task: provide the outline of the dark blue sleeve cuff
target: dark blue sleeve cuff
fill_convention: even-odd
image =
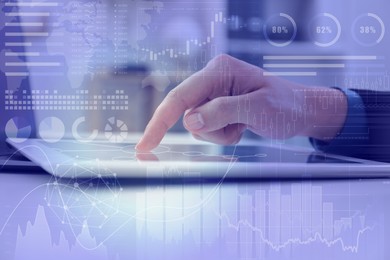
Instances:
[[[368,144],[369,138],[369,131],[368,129],[366,115],[362,99],[357,93],[353,91],[348,89],[336,88],[343,92],[347,97],[348,107],[347,116],[343,127],[336,137],[330,141],[323,141],[310,138],[311,143],[315,149],[322,151],[326,153],[336,154],[348,156],[354,156],[360,152],[355,150],[357,146],[363,146]]]

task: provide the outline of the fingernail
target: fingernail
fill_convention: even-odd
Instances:
[[[189,129],[194,130],[198,130],[205,126],[204,121],[202,115],[199,113],[195,113],[186,117],[185,122],[186,125]]]

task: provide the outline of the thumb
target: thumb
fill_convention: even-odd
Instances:
[[[205,132],[209,132],[221,129],[231,124],[240,123],[245,123],[246,114],[243,118],[243,110],[240,106],[240,101],[243,96],[228,96],[224,97],[219,97],[212,100],[192,110],[184,116],[184,124],[185,128],[191,132],[200,133]]]

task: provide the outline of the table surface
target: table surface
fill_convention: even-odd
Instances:
[[[216,182],[171,183],[167,180],[147,184],[143,183],[122,182],[114,179],[75,180],[61,181],[47,174],[27,173],[0,173],[0,259],[220,259],[315,259],[390,259],[388,215],[390,211],[390,179],[316,181],[312,180],[239,182],[230,183]]]

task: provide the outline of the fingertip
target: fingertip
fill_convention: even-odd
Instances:
[[[141,140],[136,144],[135,149],[138,152],[147,152],[153,149],[154,147],[143,138],[141,138]]]
[[[142,151],[142,145],[139,141],[135,146],[135,150],[138,151]]]
[[[135,148],[136,152],[148,152],[152,150],[154,148],[148,148],[148,146],[143,144],[137,144]]]
[[[142,152],[142,143],[138,142],[135,146],[134,148],[136,152]]]

